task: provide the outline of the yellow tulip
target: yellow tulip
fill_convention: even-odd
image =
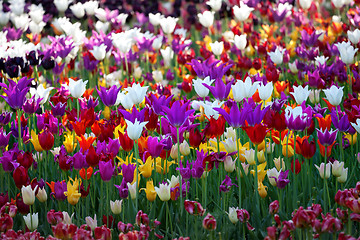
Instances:
[[[79,193],[79,186],[81,182],[81,180],[76,177],[74,181],[71,177],[70,179],[67,183],[67,191],[63,193],[66,197],[67,195],[67,199],[70,204],[73,205],[77,204],[81,196],[81,193]]]
[[[115,126],[114,133],[115,139],[118,139],[119,137],[119,131],[123,134],[125,133],[126,125],[121,126],[120,123],[116,128]]]
[[[357,133],[356,133],[353,135],[352,135],[348,133],[346,135],[345,133],[345,138],[348,140],[350,145],[354,145],[357,141]]]
[[[35,150],[38,152],[42,152],[43,150],[40,144],[38,139],[38,135],[34,132],[36,131],[31,130],[31,138],[30,142],[31,141],[33,145]]]
[[[154,169],[153,163],[153,159],[150,155],[150,157],[148,157],[145,163],[139,166],[139,170],[141,175],[142,175],[146,178],[147,178],[151,177],[152,173],[153,168]]]
[[[267,186],[265,186],[262,182],[258,182],[258,191],[261,198],[265,198],[267,195]]]
[[[107,105],[104,110],[103,109],[102,113],[105,118],[105,119],[109,120],[110,119],[111,111],[109,107]]]
[[[172,164],[175,164],[175,161],[168,161],[170,160],[166,161],[167,160],[162,161],[161,158],[157,158],[156,161],[156,172],[160,174],[165,174],[169,172],[169,169]],[[164,166],[163,168],[162,163],[163,161]]]
[[[144,190],[146,194],[146,197],[148,201],[153,202],[156,198],[157,194],[154,187],[153,180],[148,180],[146,184],[146,188],[145,189],[143,188],[140,190]]]
[[[67,132],[69,133],[65,134],[65,141],[63,143],[67,152],[70,153],[72,153],[75,148],[76,148],[77,144],[77,142],[74,142],[74,137],[72,133],[71,132]]]
[[[266,175],[267,171],[266,169],[265,171],[265,168],[267,164],[265,161],[264,163],[263,163],[259,165],[258,166],[258,181],[261,182],[263,181]],[[250,173],[255,176],[255,170],[251,170]]]

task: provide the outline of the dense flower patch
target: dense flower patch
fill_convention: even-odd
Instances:
[[[67,0],[37,1],[10,0],[0,4],[0,139],[0,235],[2,239],[288,239],[355,239],[360,236],[360,183],[359,179],[360,151],[357,135],[360,131],[360,75],[358,58],[360,43],[360,1],[334,0],[330,2],[305,0],[272,2],[255,0],[157,1],[71,1]]]

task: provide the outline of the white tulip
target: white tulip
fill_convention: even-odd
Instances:
[[[136,118],[134,123],[126,119],[125,119],[127,126],[127,132],[130,139],[135,140],[139,139],[143,130],[144,126],[149,122],[145,121],[147,122],[142,122],[140,123]]]
[[[209,93],[209,89],[203,85],[206,84],[210,86],[215,80],[214,79],[212,80],[211,81],[210,76],[208,76],[203,80],[199,78],[197,79],[193,79],[193,86],[195,90],[195,91],[200,97],[205,98]]]
[[[201,14],[202,13],[198,13],[199,22],[206,28],[208,28],[213,24],[214,20],[214,12],[206,11]]]
[[[81,79],[77,80],[79,81],[74,81],[73,79],[69,78],[69,84],[68,88],[70,92],[71,95],[75,98],[80,98],[85,93],[86,89],[86,85],[88,81],[89,80],[84,81]]]
[[[214,55],[219,56],[221,55],[224,49],[224,45],[222,41],[221,42],[215,41],[214,43],[210,43],[210,45],[211,49],[214,54]]]
[[[335,45],[340,53],[341,59],[345,64],[350,64],[354,63],[354,57],[356,53],[358,50],[357,48],[353,49],[355,48],[349,43],[351,42],[344,42],[340,43],[336,43]]]
[[[172,59],[174,55],[174,52],[171,47],[167,46],[165,49],[161,49],[160,51],[163,58],[165,67],[169,67],[170,66],[170,62]]]
[[[27,227],[30,231],[34,231],[38,226],[38,213],[35,213],[31,215],[30,213],[25,216],[23,216],[25,223]]]
[[[293,87],[294,91],[291,93],[294,97],[297,104],[300,105],[305,101],[306,101],[309,96],[310,92],[309,88],[308,90],[308,85],[303,88],[301,85],[296,87],[296,86]]]
[[[168,184],[162,184],[162,182],[159,186],[159,188],[157,187],[155,187],[155,190],[161,201],[169,201],[171,196],[170,193],[170,185]]]
[[[328,89],[323,90],[326,96],[326,98],[330,103],[331,105],[336,106],[340,105],[341,102],[343,97],[343,88],[345,87],[339,87],[339,88],[334,85],[333,85]]]
[[[106,50],[107,46],[104,44],[99,45],[101,46],[93,46],[93,49],[88,51],[92,53],[96,60],[101,61],[106,57]]]
[[[73,13],[75,17],[80,18],[84,17],[85,13],[85,10],[83,4],[80,2],[77,3],[69,7],[72,12]]]
[[[351,31],[349,30],[347,31],[348,37],[349,40],[355,45],[359,43],[360,39],[360,30],[358,29],[353,30],[355,31]]]
[[[160,25],[161,20],[165,17],[159,13],[154,14],[152,13],[149,14],[149,19],[150,23],[154,26],[156,26]]]
[[[257,88],[259,93],[259,96],[261,100],[265,101],[270,98],[273,92],[273,86],[272,82],[269,82],[265,85],[262,84],[257,86],[259,87]]]
[[[162,19],[160,23],[160,25],[162,29],[165,34],[171,34],[174,30],[176,26],[176,24],[178,20],[178,18],[174,18],[169,16],[170,17],[164,18]]]
[[[255,8],[248,7],[244,2],[240,1],[240,7],[238,6],[234,6],[233,8],[233,12],[236,20],[242,22],[246,20],[247,20],[250,15],[250,14],[254,9]]]
[[[235,35],[234,39],[234,43],[236,47],[240,50],[244,50],[247,44],[246,34],[241,34],[243,35],[238,36],[240,35]]]
[[[278,47],[277,47],[275,51],[276,52],[269,52],[268,54],[270,57],[271,61],[277,65],[278,65],[282,64],[283,60],[283,54],[285,50],[286,49],[284,49],[280,51]]]

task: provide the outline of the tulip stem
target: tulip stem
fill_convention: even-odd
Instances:
[[[323,192],[324,208],[324,212],[327,212],[328,208],[327,205],[328,205],[326,197],[326,189],[327,185],[326,172],[327,154],[327,147],[329,146],[325,146],[324,160],[324,164],[323,179],[324,177]]]
[[[17,115],[18,129],[18,133],[19,137],[18,135],[19,143],[19,150],[23,150],[23,145],[21,133],[21,112],[19,108],[17,111]]]
[[[241,209],[242,204],[241,191],[241,185],[240,172],[242,169],[241,163],[240,160],[240,154],[239,147],[240,149],[239,142],[239,129],[237,129],[235,130],[236,136],[236,140],[235,138],[237,149],[237,156],[238,154],[237,162],[238,168],[236,172],[237,172],[238,178],[238,188],[239,206]],[[242,174],[244,175],[244,173]],[[244,177],[246,176],[242,176]]]
[[[79,114],[80,110],[79,99],[77,99],[77,121],[79,121]]]
[[[180,173],[179,178],[180,190],[179,188],[180,196],[180,207],[181,211],[180,212],[180,216],[182,216],[183,212],[184,205],[183,201],[182,192],[182,178]],[[181,162],[180,147],[180,138],[179,127],[177,127],[177,148],[178,162],[178,164],[180,160]],[[184,161],[183,166],[185,166],[185,162]]]
[[[136,214],[138,211],[138,184],[139,186],[138,181],[139,181],[138,176],[138,171],[139,173],[138,166],[139,153],[138,150],[138,145],[136,140],[134,140],[134,149],[135,153],[136,169],[136,184],[135,182],[136,186],[136,200],[135,204]]]

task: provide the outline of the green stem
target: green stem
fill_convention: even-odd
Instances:
[[[139,186],[138,181],[139,181],[138,176],[138,171],[139,173],[138,166],[139,153],[138,150],[138,145],[136,140],[134,140],[134,149],[135,153],[136,169],[136,196],[135,209],[137,214],[138,210],[138,184]]]
[[[17,115],[18,129],[18,133],[19,137],[18,135],[19,145],[19,150],[23,150],[23,143],[21,133],[21,111],[19,108],[17,111]]]
[[[182,190],[182,178],[180,174],[179,176],[180,192],[180,215],[181,217],[183,213],[184,203],[183,205]],[[180,147],[180,138],[179,127],[177,127],[177,148],[178,162],[178,164],[180,160],[181,162]],[[186,167],[185,162],[184,160],[183,165],[184,166]]]

